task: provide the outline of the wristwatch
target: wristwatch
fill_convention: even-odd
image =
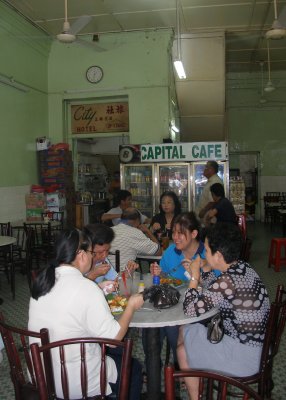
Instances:
[[[199,281],[196,277],[195,279],[192,275],[191,280],[192,281],[197,281],[195,282],[199,283]]]

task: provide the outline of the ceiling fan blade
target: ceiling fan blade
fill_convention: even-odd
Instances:
[[[285,29],[286,29],[286,5],[285,5],[279,15],[278,20],[281,26]]]
[[[75,35],[78,33],[91,21],[92,17],[87,15],[84,15],[80,17],[70,26],[69,34],[70,33],[74,35]]]
[[[102,47],[96,42],[91,42],[77,38],[76,43],[82,46],[86,47],[90,49],[92,49],[98,52],[103,52],[108,50]]]

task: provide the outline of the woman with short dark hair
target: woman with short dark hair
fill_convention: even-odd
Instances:
[[[180,330],[179,341],[177,352],[180,368],[185,369],[190,368],[208,370],[232,376],[243,377],[252,375],[258,372],[259,368],[262,348],[269,311],[269,298],[266,289],[259,276],[248,263],[238,259],[241,246],[241,234],[239,228],[233,224],[218,223],[209,228],[206,235],[205,244],[207,264],[211,267],[212,272],[200,272],[200,256],[190,263],[189,270],[193,278],[189,284],[189,289],[185,292],[184,309],[185,314],[192,317],[199,316],[214,308],[219,310],[223,320],[224,335],[220,343],[212,344],[207,338],[207,327],[202,323],[198,323],[187,325]],[[185,378],[191,400],[198,400],[198,378]],[[214,268],[222,272],[217,278],[213,272]],[[203,291],[198,290],[199,281],[205,285]]]

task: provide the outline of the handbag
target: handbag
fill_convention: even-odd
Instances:
[[[223,321],[222,317],[220,313],[218,313],[212,317],[207,326],[207,338],[212,344],[216,344],[220,342],[222,339],[224,335],[224,330]]]
[[[167,284],[162,284],[160,285],[154,285],[149,288],[145,289],[143,292],[143,297],[144,301],[148,299],[150,303],[153,303],[154,307],[160,309],[170,308],[171,307],[175,305],[179,302],[180,294],[177,289]]]

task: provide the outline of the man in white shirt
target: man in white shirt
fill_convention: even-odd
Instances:
[[[125,190],[120,190],[117,195],[116,200],[117,206],[112,208],[106,213],[103,214],[101,218],[102,222],[112,221],[112,222],[114,226],[116,225],[120,222],[122,214],[123,211],[132,205],[132,195],[129,191]],[[141,223],[142,224],[150,223],[151,222],[149,218],[139,212],[140,213]]]
[[[129,207],[124,210],[122,214],[120,223],[112,228],[115,234],[114,239],[111,244],[111,252],[115,253],[116,249],[120,251],[120,270],[123,271],[129,261],[136,261],[137,254],[156,255],[162,255],[162,250],[157,239],[146,225],[140,223],[140,213],[134,208]],[[111,261],[113,261],[112,255],[110,257]]]
[[[196,209],[196,214],[202,219],[207,211],[213,207],[213,199],[211,194],[210,187],[215,183],[219,183],[223,186],[223,182],[219,176],[217,175],[218,171],[218,163],[215,161],[208,161],[205,167],[204,171],[204,175],[208,180],[206,184],[203,189],[199,202],[199,203]]]

